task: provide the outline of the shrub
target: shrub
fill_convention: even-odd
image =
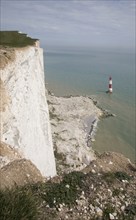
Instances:
[[[121,181],[124,180],[130,180],[131,178],[127,173],[123,172],[116,172],[115,175],[115,177]]]
[[[52,184],[46,192],[45,196],[44,193],[42,197],[47,203],[48,203],[50,207],[53,207],[63,203],[69,206],[72,204],[74,204],[81,190],[82,180],[84,174],[80,172],[73,172],[69,174],[67,174],[65,175],[63,180],[62,182],[58,184],[59,183]]]
[[[112,172],[109,172],[104,174],[104,177],[107,182],[112,183],[113,183],[115,179],[117,179],[121,181],[124,180],[130,180],[131,178],[127,173],[119,171],[120,172],[114,172],[116,173]]]

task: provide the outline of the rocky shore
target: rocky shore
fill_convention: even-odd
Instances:
[[[94,103],[90,98],[86,97],[79,96],[75,97],[69,96],[71,97],[57,97],[51,94],[47,94],[47,100],[49,107],[50,118],[52,131],[53,142],[55,153],[58,173],[67,172],[74,170],[82,170],[85,166],[89,165],[91,161],[95,159],[95,154],[91,147],[91,143],[94,139],[95,133],[97,129],[97,124],[100,118],[103,114],[102,110],[101,110],[94,105]]]

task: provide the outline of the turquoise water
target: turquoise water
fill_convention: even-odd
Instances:
[[[54,95],[62,96],[71,94],[74,95],[86,95],[95,97],[99,101],[99,105],[109,110],[117,116],[113,118],[108,118],[100,121],[98,125],[96,140],[93,144],[93,148],[98,151],[101,152],[110,150],[122,153],[134,161],[136,157],[135,134],[136,128],[135,119],[135,57],[134,53],[123,51],[116,52],[116,51],[105,50],[101,51],[93,49],[79,50],[81,49],[72,50],[68,49],[62,50],[47,51],[44,55],[45,61],[45,73],[46,82],[48,83],[47,88],[56,94]],[[113,82],[113,94],[106,94],[105,92],[108,88],[108,82],[109,76],[112,76]]]

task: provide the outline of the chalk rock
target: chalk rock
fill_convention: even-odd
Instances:
[[[22,47],[16,47],[7,49],[7,47],[3,47],[0,53],[0,58],[2,57],[1,71],[0,88],[2,92],[1,101],[2,105],[0,109],[1,124],[1,140],[7,144],[13,147],[13,149],[17,149],[22,158],[25,158],[31,160],[41,172],[43,176],[52,176],[56,175],[56,171],[55,162],[52,143],[52,139],[49,119],[48,106],[46,100],[45,92],[45,88],[43,58],[43,51],[38,45],[38,41],[35,41],[35,44]],[[12,37],[16,32],[8,32],[7,35]],[[18,33],[17,40],[21,37],[21,34]],[[10,49],[10,57],[8,54]],[[5,36],[6,38],[6,32],[4,32]]]
[[[114,215],[110,213],[109,216],[110,220],[111,220],[115,219]]]
[[[102,216],[103,215],[103,211],[98,207],[96,208],[96,212],[98,216]]]

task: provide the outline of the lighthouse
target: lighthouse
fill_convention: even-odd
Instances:
[[[109,87],[108,92],[111,93],[113,92],[112,85],[112,77],[110,75],[109,80]]]

